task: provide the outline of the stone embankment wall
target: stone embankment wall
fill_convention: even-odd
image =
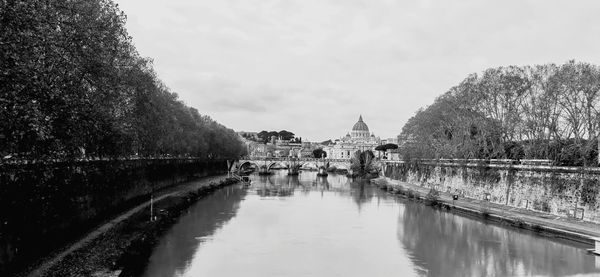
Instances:
[[[193,178],[227,172],[227,161],[210,161],[194,159],[137,159],[135,160],[99,160],[95,161],[45,162],[0,164],[0,272],[19,267],[77,238],[94,226],[110,217],[150,198],[150,193]]]
[[[384,170],[385,176],[420,186],[429,187],[475,199],[485,199],[487,193],[492,202],[510,206],[546,212],[557,215],[574,217],[589,221],[600,223],[600,168],[565,167],[472,163],[400,162],[386,164]]]

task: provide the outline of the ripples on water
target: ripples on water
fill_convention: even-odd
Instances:
[[[600,276],[600,257],[588,255],[581,245],[567,244],[513,229],[508,229],[434,209],[421,204],[394,197],[364,183],[354,182],[341,175],[331,175],[325,178],[317,177],[315,172],[303,172],[298,176],[288,177],[285,171],[279,171],[268,177],[252,175],[252,187],[233,186],[221,190],[195,204],[161,240],[154,251],[144,276],[376,276],[564,276],[568,275]]]

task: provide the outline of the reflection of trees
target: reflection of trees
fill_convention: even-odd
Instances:
[[[199,239],[208,237],[213,234],[226,223],[236,215],[240,202],[246,196],[246,191],[238,186],[232,186],[217,191],[213,194],[202,199],[188,210],[187,214],[183,215],[179,220],[160,241],[150,259],[149,265],[144,276],[177,276],[178,271],[186,268],[186,264],[195,253],[198,247],[202,243]]]
[[[541,275],[556,275],[560,276],[585,272],[595,269],[593,257],[586,255],[584,251],[580,251],[575,248],[528,234],[482,223],[448,213],[435,210],[417,203],[407,202],[404,211],[399,215],[398,238],[410,253],[410,257],[416,265],[427,270],[429,276],[490,276]]]
[[[328,178],[326,177],[321,176],[317,176],[316,178],[315,185],[322,190],[329,190],[330,185],[329,184]]]
[[[352,194],[354,202],[356,203],[360,211],[362,204],[369,202],[375,195],[374,187],[368,184],[368,181],[363,180],[359,180],[357,181],[353,181],[350,183],[350,187],[352,190]]]

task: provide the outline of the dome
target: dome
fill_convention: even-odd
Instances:
[[[364,131],[368,132],[369,130],[369,129],[366,123],[363,122],[362,116],[360,116],[358,122],[353,125],[352,131]]]

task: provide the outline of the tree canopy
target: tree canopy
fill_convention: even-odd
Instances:
[[[401,151],[405,158],[465,158],[488,159],[495,158],[526,159],[552,159],[556,164],[571,165],[597,164],[597,137],[599,133],[600,112],[600,67],[586,63],[570,61],[561,65],[550,64],[533,66],[511,66],[488,69],[481,74],[471,74],[459,84],[436,99],[433,104],[417,112],[404,126],[399,139],[404,141]]]
[[[397,144],[389,143],[388,144],[378,145],[375,149],[375,150],[385,152],[388,150],[394,149],[398,149],[398,145]]]
[[[377,168],[374,162],[375,156],[370,150],[363,151],[357,150],[353,155],[350,160],[351,165],[350,166],[353,172],[353,174],[359,177],[363,177],[369,174],[374,174],[377,172]]]
[[[316,158],[323,158],[327,157],[327,153],[321,148],[318,148],[313,150],[313,156]]]
[[[279,132],[278,135],[283,140],[290,140],[294,138],[295,136],[295,134],[291,132],[284,130],[283,130]]]
[[[280,132],[274,131],[266,131],[264,130],[260,132],[257,135],[262,143],[266,143],[270,141],[272,136],[273,137],[280,138],[283,140],[291,140],[295,138],[295,134],[291,132],[284,130],[278,131]]]
[[[112,0],[33,1],[0,1],[0,111],[0,154],[18,156],[25,158],[66,158],[84,155],[102,156],[157,155],[188,155],[214,158],[239,156],[245,150],[234,131],[225,127],[183,103],[176,94],[158,79],[150,59],[141,57],[136,50],[125,28],[125,16]]]

